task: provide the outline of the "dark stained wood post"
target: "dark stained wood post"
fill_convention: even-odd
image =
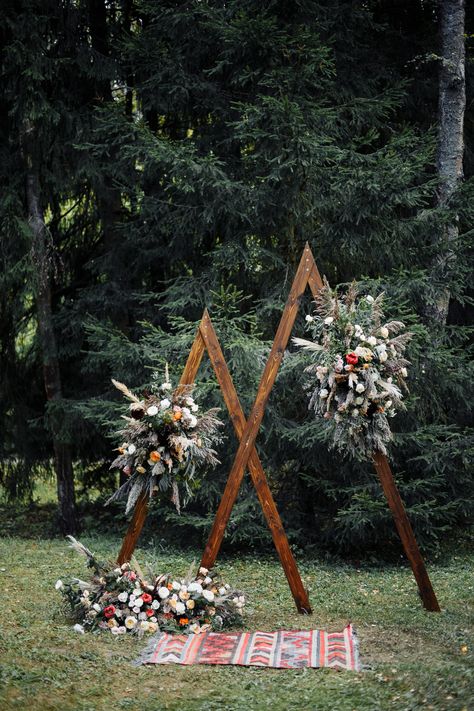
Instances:
[[[308,244],[306,244],[277,331],[259,386],[253,408],[242,433],[240,442],[214,522],[204,552],[202,562],[205,567],[212,568],[217,557],[228,521],[238,493],[244,474],[249,462],[263,417],[266,405],[289,339],[299,307],[300,301],[306,288],[311,273],[316,280],[315,271],[316,267],[313,256]]]
[[[252,447],[248,465],[252,480],[264,514],[271,532],[272,537],[298,610],[302,614],[312,613],[307,592],[304,587],[281,520],[256,449]],[[240,441],[246,425],[246,420],[221,348],[207,310],[204,313],[200,328],[213,367],[235,430]],[[206,566],[205,555],[202,560],[202,565]]]
[[[380,452],[375,452],[373,456],[374,465],[393,516],[396,527],[417,583],[423,604],[426,610],[439,612],[440,608],[429,577],[414,534],[392,473],[390,465],[386,456]]]

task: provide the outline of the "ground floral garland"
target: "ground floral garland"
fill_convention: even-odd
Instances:
[[[216,418],[217,408],[200,414],[198,405],[192,396],[193,386],[180,386],[173,391],[166,368],[165,382],[154,386],[140,399],[122,383],[111,380],[130,402],[128,416],[122,416],[128,425],[118,432],[124,440],[117,450],[119,454],[111,464],[111,468],[117,468],[129,478],[106,503],[127,497],[126,513],[131,511],[142,493],[154,494],[170,492],[172,501],[179,513],[182,499],[187,502],[198,485],[195,476],[196,470],[204,466],[214,466],[219,463],[213,448],[220,440],[219,427],[223,424]],[[184,488],[184,497],[179,491]],[[154,374],[155,383],[158,377]]]
[[[177,581],[168,574],[149,577],[154,582],[148,582],[136,561],[131,565],[127,563],[120,566],[106,561],[99,561],[92,552],[72,537],[68,536],[74,549],[86,558],[94,574],[88,582],[76,578],[69,582],[57,581],[55,587],[62,595],[75,622],[74,629],[78,632],[105,630],[114,635],[133,633],[141,635],[161,631],[195,634],[241,624],[245,598],[241,593],[218,581],[216,577],[206,569],[201,567],[197,576],[190,571],[184,580]]]
[[[312,376],[316,376],[316,387],[312,378],[308,386],[311,392],[309,408],[324,419],[331,431],[332,445],[359,458],[370,458],[375,450],[387,454],[387,445],[392,438],[389,421],[403,405],[402,400],[402,389],[408,389],[405,382],[409,362],[403,356],[407,343],[413,334],[403,331],[405,325],[400,321],[384,322],[382,305],[384,296],[359,296],[357,285],[353,283],[341,298],[326,281],[315,302],[315,315],[305,316],[314,341],[294,337],[295,343],[313,354],[314,362],[304,370]]]

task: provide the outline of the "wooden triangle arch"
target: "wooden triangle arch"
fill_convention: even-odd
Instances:
[[[240,442],[202,559],[202,565],[210,569],[214,565],[223,539],[224,533],[246,469],[249,470],[299,612],[311,612],[308,597],[303,585],[255,447],[256,438],[264,415],[265,408],[289,339],[301,300],[308,285],[315,298],[323,284],[311,250],[306,244],[280,321],[270,354],[264,369],[251,413],[246,421],[209,316],[205,311],[180,381],[182,385],[193,383],[205,349],[207,349]],[[379,452],[374,452],[373,462],[391,511],[406,554],[412,568],[424,607],[431,611],[440,611],[439,605],[394,479],[387,457]],[[148,500],[146,496],[138,501],[118,558],[119,563],[129,560],[145,520]]]

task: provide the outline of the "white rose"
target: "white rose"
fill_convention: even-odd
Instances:
[[[63,589],[64,586],[62,580],[60,579],[59,578],[55,584],[55,588],[56,590],[60,590]]]
[[[324,388],[320,390],[319,395],[320,399],[325,399],[328,397],[329,393],[330,392],[326,389]]]
[[[128,616],[125,620],[125,627],[128,629],[132,629],[136,626],[137,622],[136,618],[132,616]]]
[[[324,319],[324,324],[327,325],[331,325],[334,321],[334,317],[330,316]]]
[[[199,409],[199,407],[195,402],[191,407],[192,412],[197,412]]]
[[[189,609],[194,609],[195,605],[195,601],[192,599],[191,599],[186,602],[186,608]]]
[[[81,625],[77,623],[73,626],[73,630],[78,633],[83,634],[85,633],[84,627]]]
[[[351,414],[353,415],[351,416],[355,418],[359,416],[359,411],[356,407],[355,409],[353,409]]]
[[[379,354],[379,359],[382,364],[384,362],[388,359],[388,355],[386,351],[381,351]]]
[[[366,301],[371,304],[374,303],[374,298],[370,295],[369,294],[366,298]]]
[[[139,614],[140,612],[140,607],[136,606],[135,605],[132,609],[132,610],[135,614]]]
[[[148,631],[149,627],[149,625],[148,621],[144,620],[141,620],[139,624],[139,629],[145,632]]]
[[[188,592],[192,593],[194,592],[200,594],[202,591],[202,585],[196,582],[192,582],[188,587]]]
[[[184,613],[186,608],[184,604],[181,602],[177,602],[176,605],[175,609],[177,614],[182,614]]]
[[[219,594],[222,596],[226,594],[226,590],[225,587],[221,587],[220,589],[219,587]]]
[[[145,612],[140,612],[138,616],[139,620],[143,620],[147,619],[147,616]]]
[[[213,592],[209,590],[203,590],[202,594],[205,599],[209,602],[211,602],[214,600],[214,596],[215,597]]]
[[[181,590],[181,583],[177,581],[173,581],[172,584],[172,588],[177,591]]]
[[[184,416],[189,417],[191,414],[191,412],[189,408],[187,407],[183,407],[182,410],[182,414],[183,412]]]
[[[356,392],[361,393],[365,391],[365,386],[364,384],[359,382],[356,386]]]
[[[155,599],[154,599],[151,604],[152,609],[156,610],[159,609],[160,605],[159,601]]]
[[[157,621],[157,618],[154,616],[153,616],[149,618],[149,622],[154,623],[158,622]]]
[[[167,398],[166,398],[160,401],[160,407],[163,411],[164,410],[168,409],[171,405],[171,401]]]
[[[207,585],[208,585],[212,582],[212,578],[208,576],[204,579],[204,584]]]
[[[120,592],[118,596],[118,600],[123,603],[124,603],[127,601],[128,597],[128,593],[126,592]]]
[[[364,399],[363,397],[357,397],[355,400],[355,404],[360,405],[363,403]]]
[[[134,454],[136,450],[136,446],[134,444],[130,444],[127,449],[128,454],[132,455],[133,454]]]
[[[191,429],[192,428],[196,427],[197,423],[197,419],[196,416],[192,415],[189,418],[188,425]]]
[[[138,597],[135,601],[135,606],[137,607],[141,607],[144,603],[143,604],[143,599],[140,597]]]
[[[305,317],[306,322],[308,322],[309,323],[314,321],[314,317],[309,314],[308,313]]]
[[[111,629],[111,633],[114,635],[118,635],[120,634],[119,629],[119,627],[112,627]]]
[[[117,628],[118,634],[123,635],[121,634],[126,634],[126,627],[122,625]]]
[[[367,343],[368,341],[369,345],[374,346],[377,344],[377,340],[375,336],[371,336],[367,338]]]
[[[384,326],[380,328],[380,335],[384,338],[388,338],[389,336],[389,330]]]
[[[162,599],[166,599],[168,596],[169,598],[169,590],[165,587],[160,587],[158,590],[158,596]]]
[[[96,612],[100,612],[101,611],[101,607],[98,603],[94,603],[92,607]]]
[[[158,412],[158,407],[154,405],[151,405],[146,411],[147,415],[151,416],[155,416]]]
[[[136,598],[140,596],[142,592],[141,588],[135,588],[132,593],[132,595],[135,599]]]

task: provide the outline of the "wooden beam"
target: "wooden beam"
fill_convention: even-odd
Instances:
[[[267,481],[263,468],[255,447],[253,447],[248,464],[249,470],[265,517],[271,532],[272,537],[299,613],[310,614],[311,609],[307,592],[304,587],[281,520]],[[204,313],[200,328],[208,353],[218,381],[238,439],[242,437],[246,424],[246,420],[221,348],[210,318],[207,309]],[[201,564],[207,567],[207,560],[205,555]]]
[[[263,417],[266,405],[285,351],[298,310],[301,298],[307,285],[309,276],[315,265],[314,259],[308,244],[306,244],[280,321],[270,354],[264,369],[252,410],[242,433],[240,443],[227,482],[205,549],[203,557],[203,565],[208,568],[212,568],[215,562],[223,539],[224,533],[252,452]]]
[[[423,558],[419,550],[415,536],[407,515],[392,473],[390,465],[386,456],[380,452],[375,452],[373,456],[374,465],[393,516],[395,524],[414,575],[424,607],[430,611],[440,611],[440,607],[427,572]]]

